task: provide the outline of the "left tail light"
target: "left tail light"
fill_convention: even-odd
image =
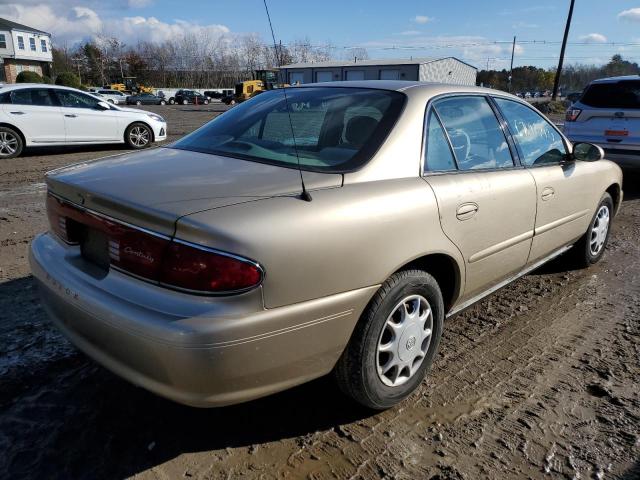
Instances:
[[[255,262],[236,255],[184,242],[128,225],[81,209],[48,194],[47,199],[47,214],[52,232],[68,244],[80,244],[84,237],[83,230],[90,228],[101,232],[106,236],[107,244],[108,265],[120,271],[163,286],[198,294],[225,294],[238,293],[250,290],[260,285],[264,275],[262,268]]]

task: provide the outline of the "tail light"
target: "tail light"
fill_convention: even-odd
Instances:
[[[118,222],[108,218],[80,209],[49,194],[47,198],[47,210],[51,231],[68,244],[82,244],[89,229],[99,232],[104,238],[105,248],[104,255],[106,264],[118,270],[157,284],[193,293],[204,294],[226,294],[243,292],[257,287],[263,280],[263,271],[257,263],[232,254],[194,245]]]
[[[582,111],[579,109],[575,109],[571,108],[566,111],[565,121],[570,122],[575,122]]]

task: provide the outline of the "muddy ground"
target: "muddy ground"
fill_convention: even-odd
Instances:
[[[179,406],[122,381],[77,352],[48,322],[38,301],[27,263],[27,248],[32,236],[45,229],[43,172],[58,166],[123,150],[94,148],[33,151],[26,157],[0,163],[0,478],[119,478],[164,479],[187,478],[416,478],[439,479],[515,478],[640,478],[640,245],[640,184],[637,177],[625,177],[626,200],[614,225],[610,246],[602,262],[588,270],[566,271],[561,259],[518,281],[478,305],[446,323],[440,351],[432,372],[417,393],[399,407],[376,414],[350,404],[326,378],[259,401],[222,409],[200,410]],[[215,115],[220,106],[200,107],[157,107],[169,119],[171,135],[184,134]]]

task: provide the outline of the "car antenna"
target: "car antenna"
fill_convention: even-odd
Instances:
[[[300,162],[292,119],[287,96],[286,88],[283,82],[283,87],[282,87],[284,98],[292,135],[294,151],[297,159],[297,164],[302,187],[302,192],[300,198],[308,202],[312,201],[312,197],[306,188]],[[267,4],[267,0],[263,0],[267,16],[273,42],[274,48],[274,53],[278,69],[281,69],[281,55],[278,54],[278,48],[271,20]]]

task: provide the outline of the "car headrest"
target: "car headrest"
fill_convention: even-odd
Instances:
[[[368,116],[354,116],[348,122],[345,131],[345,138],[348,143],[358,145],[364,144],[371,136],[378,124],[377,120]]]

